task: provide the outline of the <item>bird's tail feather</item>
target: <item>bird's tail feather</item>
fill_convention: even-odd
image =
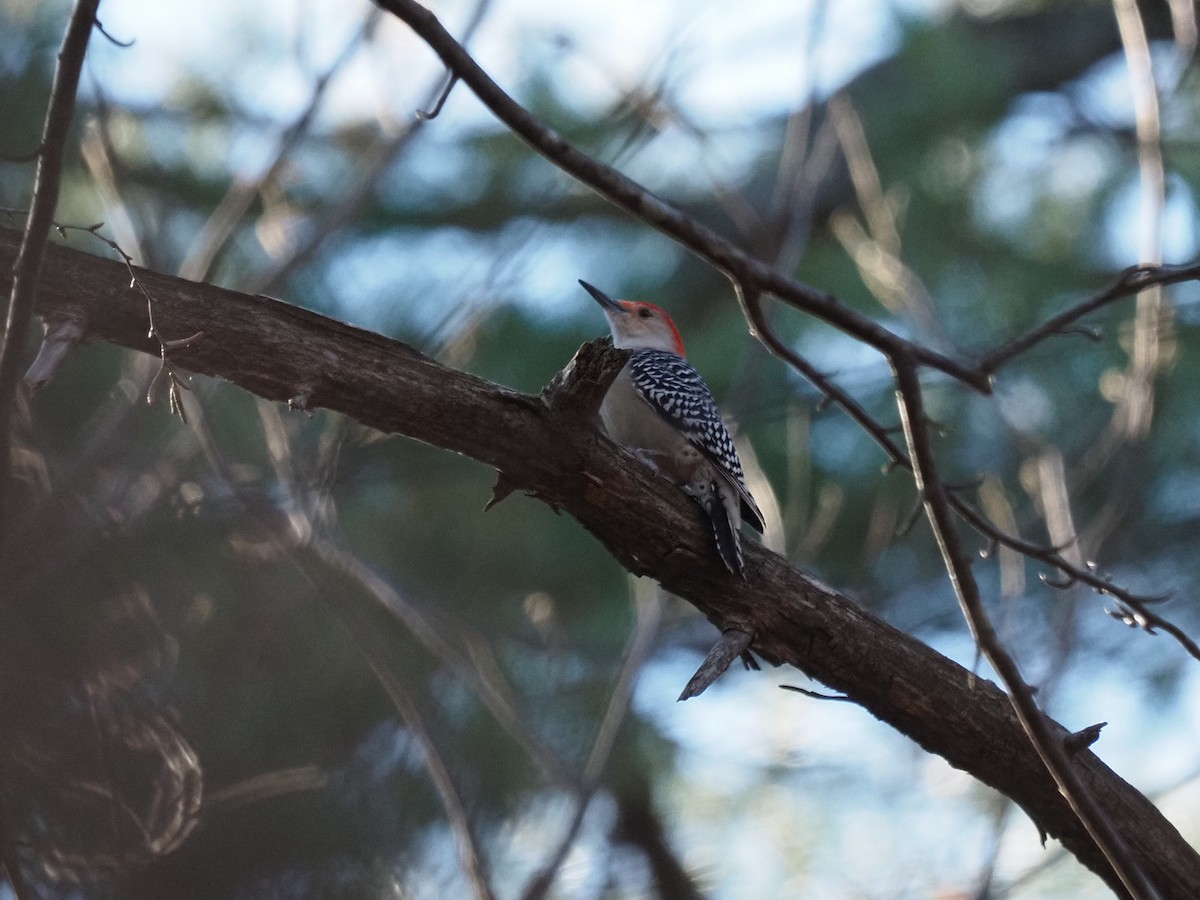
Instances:
[[[720,555],[727,568],[734,574],[744,578],[744,563],[737,526],[731,519],[728,510],[723,503],[715,484],[702,500],[702,505],[712,525],[715,542]]]

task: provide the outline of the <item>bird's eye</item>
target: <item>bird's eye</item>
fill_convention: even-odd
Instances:
[[[639,316],[643,318],[651,318],[654,314],[648,309],[643,307],[639,311]]]

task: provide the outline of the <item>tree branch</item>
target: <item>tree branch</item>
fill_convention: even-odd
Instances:
[[[733,282],[769,293],[857,338],[887,355],[904,353],[924,364],[942,371],[984,393],[991,393],[990,379],[971,366],[903,338],[842,303],[832,295],[787,278],[614,169],[586,155],[532,115],[496,84],[430,11],[413,0],[376,0],[377,5],[404,21],[436,52],[450,71],[504,124],[539,154],[619,208],[679,243],[726,274]]]
[[[466,455],[501,471],[512,485],[577,518],[630,572],[654,576],[666,589],[689,600],[722,631],[733,627],[754,635],[753,650],[769,662],[790,664],[847,696],[924,747],[1014,799],[1044,832],[1056,836],[1086,865],[1117,887],[1112,871],[1041,764],[1002,692],[759,546],[747,545],[747,581],[731,578],[711,554],[710,538],[690,499],[624,454],[578,417],[555,413],[548,402],[442,366],[408,346],[280,302],[139,270],[138,279],[154,295],[157,327],[167,335],[206,335],[173,351],[175,365],[224,379],[278,403],[306,395],[308,407],[327,407],[381,431],[401,434]],[[81,323],[86,339],[107,341],[157,355],[158,344],[146,335],[146,305],[130,286],[125,265],[53,245],[48,250],[37,314],[52,328],[67,320]],[[1200,882],[1200,858],[1150,802],[1085,749],[1071,763],[1097,805],[1117,828],[1137,865],[1153,874],[1163,897],[1193,897]],[[0,272],[6,271],[17,250],[19,234],[0,228]],[[1061,741],[1070,731],[1046,720],[1050,736]]]
[[[1153,870],[1137,862],[1103,809],[1097,804],[1069,760],[1063,744],[1071,738],[1057,733],[1034,699],[1033,690],[1025,681],[1013,659],[1004,648],[989,619],[966,552],[957,531],[947,489],[937,473],[917,369],[913,361],[900,359],[893,362],[897,385],[897,394],[915,480],[946,568],[977,646],[1005,685],[1020,722],[1037,753],[1077,816],[1113,869],[1121,884],[1138,900],[1151,900],[1160,896],[1146,874]]]
[[[1068,308],[1027,333],[985,356],[979,364],[979,369],[990,376],[1014,358],[1054,335],[1067,333],[1069,328],[1082,317],[1115,301],[1135,295],[1142,290],[1155,285],[1169,285],[1200,279],[1200,263],[1187,266],[1135,266],[1125,270],[1114,284],[1105,290]]]
[[[0,336],[0,559],[7,547],[9,509],[11,505],[12,419],[42,267],[43,255],[58,202],[65,146],[73,118],[79,79],[100,0],[76,0],[60,49],[38,153],[33,195],[24,233],[17,254],[3,267],[6,274],[10,273],[9,301],[4,329]],[[7,873],[10,885],[18,899],[34,895],[27,885],[0,809],[0,863]]]
[[[12,411],[36,297],[44,250],[57,206],[66,139],[73,119],[78,82],[100,0],[77,0],[60,49],[39,152],[33,196],[20,249],[11,267],[12,276],[6,322],[0,341],[0,546],[6,532],[5,512],[9,502],[10,438]]]
[[[548,894],[556,877],[577,837],[588,809],[607,767],[623,723],[630,709],[634,690],[642,668],[653,648],[654,639],[661,623],[664,598],[660,588],[641,582],[634,587],[637,616],[635,627],[626,647],[625,658],[617,677],[581,777],[573,814],[562,837],[552,850],[546,862],[535,874],[521,893],[521,900],[543,900]]]
[[[1079,583],[1116,600],[1116,610],[1105,610],[1127,624],[1152,634],[1158,629],[1170,634],[1192,657],[1200,661],[1200,647],[1182,628],[1150,609],[1150,605],[1169,597],[1138,595],[1089,568],[1074,564],[1055,547],[1042,545],[1016,537],[995,526],[956,492],[948,490],[947,501],[952,509],[977,532],[993,543],[1005,546],[1031,559],[1053,567],[1065,576],[1061,582],[1045,581],[1052,586],[1067,587]],[[778,357],[804,376],[822,392],[827,402],[837,405],[876,442],[888,457],[887,467],[912,471],[912,464],[907,454],[892,438],[891,431],[867,412],[864,407],[790,347],[772,329],[763,309],[760,295],[739,285],[735,286],[740,303],[755,336]],[[1188,271],[1191,278],[1200,275],[1200,266]],[[1043,338],[1056,331],[1051,329],[1042,334]]]

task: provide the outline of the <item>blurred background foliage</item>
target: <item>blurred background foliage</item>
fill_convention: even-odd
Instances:
[[[4,826],[34,897],[466,897],[473,889],[461,851],[470,830],[499,897],[537,896],[536,874],[562,851],[549,896],[1093,896],[1100,883],[1038,837],[1023,813],[855,709],[777,690],[805,680],[796,671],[732,672],[697,702],[673,700],[715,634],[689,607],[629,578],[576,523],[519,496],[482,515],[494,474],[471,462],[327,415],[287,412],[213,380],[193,379],[184,424],[146,396],[158,364],[108,346],[79,348],[29,405],[17,438],[21,507],[0,650],[7,764]],[[111,0],[100,19],[130,49],[93,37],[59,220],[102,229],[145,266],[283,298],[410,342],[445,362],[525,391],[537,391],[604,322],[575,279],[668,307],[688,339],[689,351],[753,451],[756,493],[779,508],[782,553],[969,667],[975,656],[926,528],[905,529],[916,495],[865,434],[749,339],[728,284],[707,267],[572,183],[505,131],[460,87],[435,119],[422,120],[445,75],[405,27],[357,3],[175,6]],[[1106,284],[1139,256],[1139,174],[1129,81],[1112,7],[1104,2],[755,2],[735,14],[721,4],[593,4],[563,12],[532,0],[434,5],[503,86],[559,132],[779,267],[906,334],[967,357],[983,354]],[[1164,613],[1195,634],[1200,494],[1196,286],[1174,288],[1156,319],[1125,300],[1089,318],[1096,335],[1057,337],[1001,371],[993,398],[929,376],[944,468],[997,523],[1043,543],[1077,531],[1079,552],[1132,589],[1175,592]],[[978,564],[999,627],[1050,711],[1071,728],[1108,720],[1098,753],[1197,835],[1197,665],[1169,638],[1128,631],[1103,614],[1103,597],[1043,585],[1041,567],[1004,552]],[[1161,2],[1141,3],[1160,86],[1166,200],[1157,218],[1168,263],[1196,255],[1197,91]],[[35,148],[68,5],[0,0],[0,153],[16,157]],[[896,421],[889,373],[879,357],[817,322],[778,308],[775,328],[886,423]],[[32,166],[0,164],[0,206],[27,205]],[[69,243],[102,254],[104,246],[75,231]]]

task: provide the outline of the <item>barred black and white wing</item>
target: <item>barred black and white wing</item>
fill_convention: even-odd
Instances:
[[[675,354],[659,350],[645,349],[634,352],[626,366],[635,390],[649,405],[723,472],[738,491],[743,518],[761,534],[764,527],[763,516],[745,485],[743,469],[735,446],[710,390],[696,370],[684,359]]]

